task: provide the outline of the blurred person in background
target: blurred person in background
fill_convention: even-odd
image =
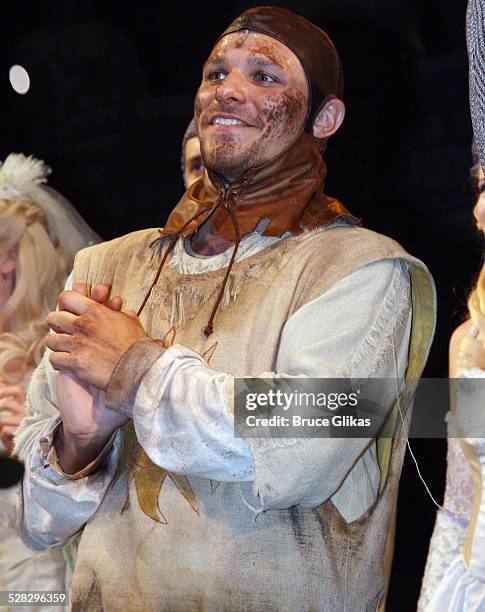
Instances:
[[[200,141],[197,134],[195,120],[192,119],[185,132],[182,143],[182,158],[181,160],[182,172],[185,188],[188,189],[192,184],[203,176],[204,168],[200,146]]]
[[[7,455],[13,451],[13,437],[25,414],[24,404],[26,391],[32,372],[42,358],[48,328],[45,320],[48,312],[56,305],[58,295],[72,266],[74,252],[99,240],[65,199],[44,184],[50,169],[41,161],[18,154],[10,154],[0,168],[0,452]],[[68,588],[69,576],[72,571],[72,551],[69,547],[59,548],[43,553],[34,553],[24,545],[16,531],[18,487],[14,486],[0,490],[0,590],[51,590],[64,591]],[[38,609],[51,609],[45,605]]]
[[[453,332],[449,348],[449,375],[451,379],[461,378],[450,385],[451,410],[448,415],[448,445],[446,487],[443,507],[438,510],[434,531],[431,539],[418,607],[418,612],[477,612],[485,609],[485,498],[483,494],[485,479],[485,427],[483,382],[464,380],[485,378],[485,265],[483,265],[476,284],[468,299],[468,319]],[[473,174],[476,180],[478,196],[473,215],[480,230],[485,232],[485,115],[484,111],[485,87],[485,0],[469,0],[467,14],[467,41],[469,60],[469,80],[470,106],[476,153]]]
[[[485,558],[482,538],[485,531],[485,505],[481,498],[485,473],[485,441],[477,438],[481,423],[473,423],[477,430],[467,439],[463,425],[463,417],[468,421],[467,430],[472,430],[473,414],[468,408],[469,402],[465,403],[461,394],[457,393],[456,397],[452,394],[452,407],[447,417],[448,425],[448,443],[446,485],[443,507],[438,509],[436,521],[430,544],[418,607],[419,612],[437,612],[485,609]],[[476,285],[468,300],[469,318],[456,329],[451,337],[449,351],[449,378],[485,378],[485,322],[485,266],[483,266]],[[477,186],[478,198],[474,210],[474,217],[480,230],[485,233],[485,177],[477,158],[473,171]]]

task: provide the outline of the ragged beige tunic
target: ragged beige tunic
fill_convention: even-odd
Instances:
[[[73,607],[77,610],[237,610],[363,610],[377,610],[386,593],[386,547],[394,516],[398,482],[405,448],[402,429],[398,425],[395,440],[336,439],[248,440],[255,466],[255,482],[216,482],[181,469],[179,475],[167,473],[142,453],[130,426],[119,434],[99,470],[77,482],[84,495],[70,500],[72,482],[51,468],[46,447],[42,467],[35,458],[40,439],[58,422],[55,395],[55,374],[45,361],[37,372],[29,396],[30,416],[16,442],[28,465],[21,530],[25,541],[37,548],[56,545],[74,535],[67,518],[71,513],[86,517],[73,584]],[[362,267],[390,259],[410,268],[412,317],[406,320],[411,335],[400,334],[400,343],[393,343],[398,330],[392,329],[386,355],[362,354],[371,376],[404,377],[405,366],[410,392],[424,365],[434,329],[435,298],[432,280],[424,265],[390,239],[360,228],[331,227],[284,239],[235,264],[228,283],[223,307],[216,316],[214,334],[206,339],[201,332],[208,318],[225,270],[183,275],[167,265],[141,319],[151,338],[171,339],[176,328],[175,346],[167,351],[151,343],[132,347],[124,357],[109,394],[122,410],[132,410],[133,419],[152,400],[153,368],[179,346],[210,359],[211,370],[238,376],[259,376],[277,372],[279,346],[286,322],[293,314]],[[156,272],[161,253],[149,245],[158,236],[156,231],[147,229],[79,253],[74,270],[74,282],[111,283],[112,293],[123,297],[127,308],[137,310]],[[357,518],[345,520],[345,508],[361,485],[367,460],[378,460],[380,484],[376,500]],[[50,507],[49,534],[38,510],[43,504]],[[395,414],[393,389],[385,399],[392,419]],[[326,461],[320,462],[322,444],[328,451]],[[360,377],[361,370],[337,374]],[[280,474],[281,465],[299,467]],[[409,404],[409,392],[401,400]],[[125,451],[119,456],[123,438]]]

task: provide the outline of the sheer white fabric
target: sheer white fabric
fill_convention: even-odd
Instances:
[[[473,485],[471,471],[461,448],[458,438],[448,437],[446,488],[443,509],[438,509],[433,534],[431,539],[418,607],[418,612],[425,611],[432,595],[436,590],[448,568],[456,557],[460,555],[465,539],[470,517],[473,498]]]
[[[448,449],[447,485],[444,506],[447,511],[439,510],[431,544],[418,608],[418,612],[474,612],[485,611],[485,498],[483,494],[483,484],[485,480],[485,420],[483,412],[483,394],[484,384],[474,385],[465,383],[463,387],[457,389],[457,403],[456,416],[448,415],[449,435],[463,437],[449,437]],[[480,490],[476,491],[473,484],[471,463],[463,451],[462,444],[473,458],[473,465],[481,485]],[[463,378],[485,378],[485,372],[476,368],[463,373]],[[470,560],[467,568],[463,552],[463,547],[467,536],[471,546]],[[476,508],[476,521],[471,523],[474,504]],[[484,437],[470,437],[479,435]]]

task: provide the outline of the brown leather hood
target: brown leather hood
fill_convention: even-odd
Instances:
[[[189,238],[210,216],[212,225],[225,240],[233,241],[237,238],[233,214],[238,224],[240,237],[254,231],[260,220],[265,219],[269,222],[261,233],[270,236],[279,236],[288,231],[297,234],[306,229],[311,229],[328,224],[343,216],[352,225],[361,223],[339,201],[323,194],[323,185],[326,174],[326,166],[317,145],[309,135],[303,132],[294,144],[285,152],[265,165],[250,170],[236,182],[229,184],[207,168],[203,177],[189,188],[170,215],[161,236],[173,236],[179,234]]]

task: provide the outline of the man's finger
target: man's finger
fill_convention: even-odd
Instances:
[[[108,299],[110,291],[110,286],[103,284],[96,284],[92,290],[90,295],[91,299],[99,303],[105,303]]]
[[[80,315],[85,314],[96,302],[89,298],[74,291],[63,291],[59,297],[59,310],[67,311],[73,314]]]
[[[70,353],[66,352],[52,352],[49,357],[50,362],[52,366],[55,370],[69,371],[73,372],[74,361]]]
[[[106,301],[106,306],[112,310],[119,311],[121,310],[123,303],[122,298],[118,296],[111,298],[107,303]]]
[[[74,325],[78,317],[71,313],[64,311],[53,311],[48,314],[46,321],[49,327],[54,331],[60,333],[65,333],[73,335],[75,331]]]
[[[63,352],[70,353],[73,348],[73,336],[66,334],[54,333],[47,336],[46,342],[46,346],[53,351],[58,352]]]
[[[88,289],[86,284],[84,283],[75,283],[72,290],[78,293],[87,297],[88,295]]]

